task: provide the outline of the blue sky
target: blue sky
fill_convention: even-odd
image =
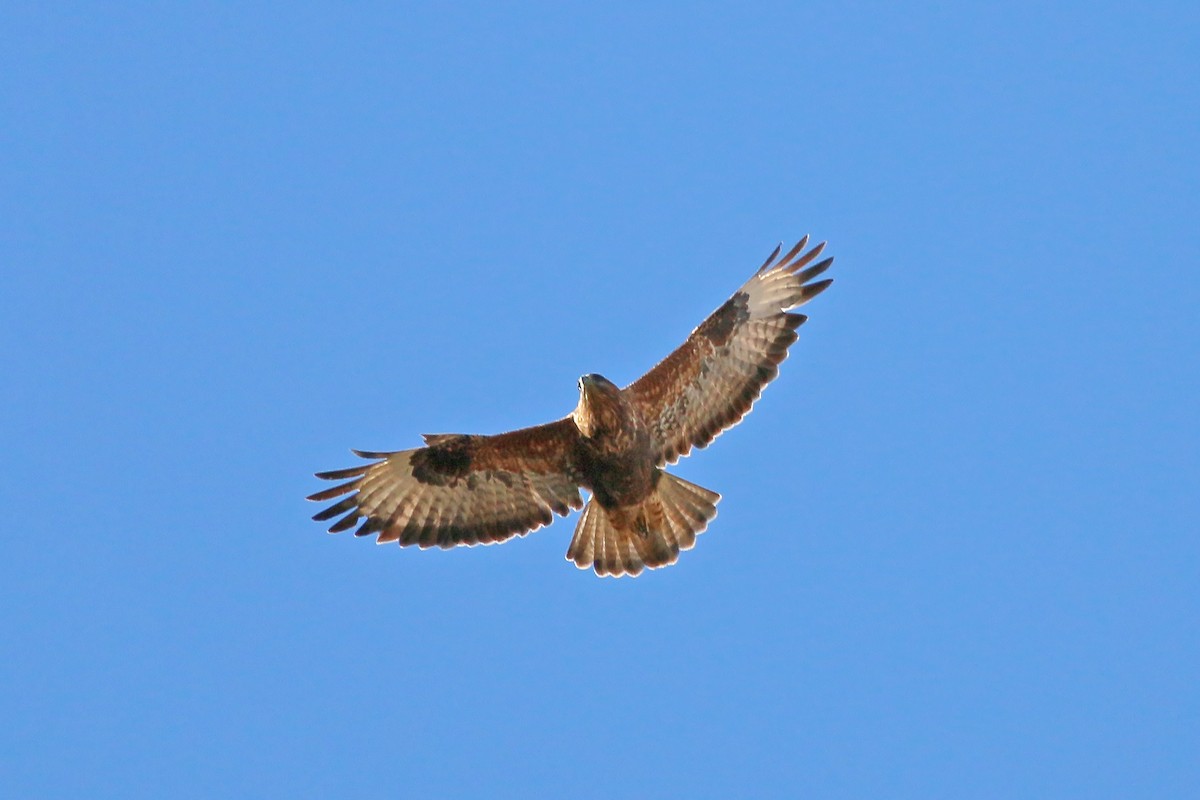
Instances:
[[[1200,601],[1197,259],[1200,254],[1200,15],[1192,4],[399,4],[7,5],[0,14],[0,260],[4,269],[3,555],[0,559],[0,779],[13,797],[1177,797],[1200,782]],[[310,473],[354,464],[346,448],[403,449],[427,431],[495,432],[557,418],[574,407],[578,374],[596,371],[625,384],[667,353],[755,269],[775,244],[808,233],[830,242],[835,286],[812,304],[799,344],[750,418],[675,471],[724,495],[718,519],[677,566],[632,580],[601,581],[563,561],[575,517],[503,547],[421,553],[323,533],[303,497],[320,486]]]

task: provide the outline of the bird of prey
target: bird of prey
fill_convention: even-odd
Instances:
[[[704,448],[721,432],[739,422],[774,377],[806,316],[791,312],[830,286],[831,279],[813,281],[831,265],[832,257],[816,262],[824,242],[806,251],[807,236],[783,255],[779,246],[752,277],[689,335],[683,344],[642,377],[622,389],[598,374],[587,374],[578,379],[579,400],[574,412],[555,422],[496,435],[424,434],[425,447],[391,452],[352,452],[374,463],[316,474],[318,478],[344,482],[308,497],[314,501],[340,500],[312,517],[321,522],[337,518],[328,530],[334,534],[357,526],[356,536],[377,534],[377,542],[445,548],[501,542],[550,524],[554,514],[566,516],[571,509],[584,509],[565,557],[577,566],[603,576],[637,575],[644,569],[672,565],[714,518],[720,495],[662,470],[695,448]],[[592,493],[585,508],[579,489]]]

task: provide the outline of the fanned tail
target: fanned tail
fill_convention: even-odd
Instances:
[[[681,550],[692,549],[697,537],[716,515],[716,505],[720,498],[719,494],[662,471],[654,492],[636,506],[605,509],[592,497],[580,519],[566,557],[581,569],[592,568],[601,576],[639,575],[644,568],[658,568],[675,563]]]

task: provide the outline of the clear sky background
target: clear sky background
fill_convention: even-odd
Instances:
[[[0,559],[0,793],[7,797],[692,797],[1033,798],[1182,797],[1200,785],[1200,324],[1200,13],[1194,3],[449,4],[6,4],[0,18],[0,212],[3,553]],[[808,234],[830,241],[835,285],[806,309],[811,317],[780,376],[743,424],[675,469],[724,495],[718,519],[676,566],[631,580],[600,580],[563,560],[576,516],[500,547],[423,552],[324,534],[303,497],[321,486],[311,473],[356,464],[346,448],[405,449],[425,431],[495,432],[558,418],[575,406],[577,375],[595,371],[626,384],[662,357],[746,279],[775,245]]]

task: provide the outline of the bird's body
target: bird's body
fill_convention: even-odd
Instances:
[[[336,533],[358,525],[356,535],[378,534],[377,541],[444,547],[496,542],[529,532],[582,505],[580,487],[593,494],[578,523],[566,557],[582,568],[592,567],[599,575],[632,574],[673,563],[715,516],[719,495],[662,470],[695,447],[703,447],[746,414],[766,383],[774,378],[805,316],[788,312],[823,291],[831,281],[808,282],[828,269],[832,258],[800,271],[817,257],[823,244],[800,256],[807,237],[778,261],[779,247],[748,282],[689,336],[685,343],[641,378],[623,389],[597,374],[580,378],[578,407],[556,422],[492,436],[453,434],[425,435],[425,448],[385,453],[357,453],[377,463],[324,473],[317,477],[348,482],[310,496],[311,501],[344,498],[313,517],[321,521],[344,515],[329,528]]]
[[[581,485],[590,491],[601,506],[607,509],[638,504],[648,496],[656,484],[658,473],[648,428],[639,411],[615,385],[601,376],[593,374],[580,379],[580,403],[572,418],[580,432],[575,459],[580,471]]]

